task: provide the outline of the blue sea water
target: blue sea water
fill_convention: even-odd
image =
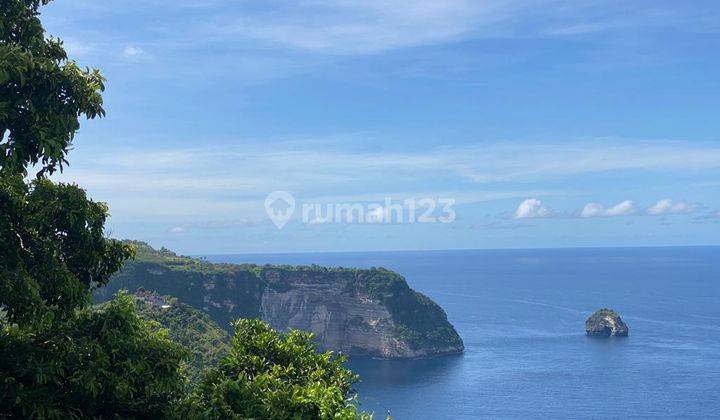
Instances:
[[[375,412],[378,419],[390,412],[395,419],[479,418],[625,418],[629,417],[704,418],[720,417],[720,247],[435,251],[411,252],[337,253],[209,256],[210,261],[303,264],[354,267],[384,266],[402,273],[412,287],[439,302],[465,342],[466,352],[461,356],[419,360],[388,361],[369,359],[350,360],[350,365],[362,378],[357,387],[363,409]],[[606,306],[616,309],[631,328],[629,338],[594,339],[584,336],[584,321],[594,310]]]

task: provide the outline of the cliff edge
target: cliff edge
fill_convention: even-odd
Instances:
[[[463,343],[441,307],[424,295],[411,289],[401,275],[383,268],[357,269],[312,266],[286,266],[243,264],[213,264],[197,259],[177,255],[166,249],[156,250],[141,242],[131,242],[137,248],[137,259],[126,264],[107,286],[96,291],[95,296],[98,301],[106,300],[122,288],[135,292],[140,287],[159,294],[175,296],[182,301],[206,312],[220,325],[228,328],[231,320],[237,318],[259,318],[282,332],[292,328],[313,332],[321,350],[339,351],[349,355],[394,358],[426,357],[461,353],[464,349]]]

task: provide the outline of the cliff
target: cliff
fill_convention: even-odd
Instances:
[[[155,250],[140,242],[133,242],[139,252],[136,260],[128,262],[106,287],[96,291],[96,299],[105,300],[121,289],[135,290],[139,287],[165,295],[170,295],[207,313],[220,325],[228,328],[231,320],[237,318],[259,318],[281,331],[295,328],[313,332],[321,350],[332,350],[351,355],[390,358],[411,358],[461,353],[464,349],[462,341],[440,307],[427,297],[411,289],[403,277],[383,268],[362,269],[328,268],[317,266],[285,266],[242,264],[211,264],[201,260],[179,256],[165,249]]]

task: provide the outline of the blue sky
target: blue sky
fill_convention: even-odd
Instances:
[[[257,1],[179,0],[175,2],[56,0],[42,10],[48,33],[64,39],[69,52],[80,64],[99,67],[108,79],[105,99],[108,118],[84,123],[77,136],[69,167],[59,179],[80,183],[97,200],[109,202],[112,215],[107,227],[113,236],[140,239],[187,253],[206,253],[603,246],[720,245],[720,54],[720,5],[713,1],[417,1],[413,2],[341,0]],[[457,218],[453,223],[413,224],[301,223],[299,212],[280,231],[269,221],[264,208],[265,196],[276,190],[288,191],[300,203],[382,203],[386,199],[454,198]]]

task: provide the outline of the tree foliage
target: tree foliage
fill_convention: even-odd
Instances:
[[[89,309],[90,290],[108,283],[110,277],[132,254],[131,247],[105,237],[104,226],[108,213],[107,206],[88,199],[84,190],[75,185],[55,184],[44,177],[63,166],[81,116],[92,118],[104,114],[100,93],[103,89],[102,78],[97,70],[80,70],[75,63],[67,60],[61,41],[46,38],[38,16],[38,8],[48,0],[0,0],[0,313],[0,417],[145,417],[165,413],[184,387],[180,366],[184,351],[137,317],[132,302],[122,297],[101,313]],[[27,168],[40,167],[36,178],[26,183]]]
[[[261,321],[241,319],[234,323],[235,332],[228,355],[220,363],[218,368],[210,370],[198,387],[181,405],[177,413],[178,417],[222,419],[229,418],[314,419],[351,419],[365,416],[357,412],[351,388],[356,379],[354,374],[343,366],[345,359],[329,352],[318,354],[310,333],[294,330],[287,334],[277,332]]]
[[[50,0],[0,0],[0,170],[13,173],[24,173],[28,165],[41,164],[40,174],[51,173],[66,163],[65,157],[68,152],[75,134],[79,127],[79,116],[83,115],[89,118],[104,115],[101,93],[104,89],[104,80],[97,69],[82,69],[73,61],[69,61],[60,40],[45,37],[44,30],[38,17],[38,8]]]
[[[186,304],[171,296],[162,296],[145,291],[138,291],[132,296],[136,302],[136,311],[141,318],[157,322],[157,328],[166,329],[172,341],[181,345],[190,354],[186,362],[186,371],[190,386],[196,384],[202,377],[204,370],[217,364],[226,354],[229,348],[230,337],[227,331],[214,322],[206,312]],[[101,308],[108,303],[96,305]]]
[[[56,184],[40,177],[27,185],[20,176],[0,176],[0,303],[6,310],[10,321],[25,324],[50,317],[64,318],[71,315],[75,309],[89,303],[90,289],[106,284],[113,273],[118,270],[126,259],[132,256],[132,249],[117,241],[106,239],[104,235],[104,225],[107,215],[107,206],[87,199],[85,191],[74,185]]]
[[[111,275],[131,254],[130,248],[104,237],[104,225],[108,206],[88,200],[83,190],[73,185],[54,184],[43,178],[45,174],[61,169],[82,115],[90,119],[103,114],[101,92],[104,88],[102,77],[97,70],[80,70],[74,62],[68,60],[61,41],[47,38],[38,16],[38,8],[49,0],[0,0],[0,305],[7,311],[10,321],[24,323],[57,315],[64,318],[77,307],[88,303],[88,289],[106,283]],[[29,165],[40,167],[37,179],[27,185],[24,180]]]
[[[159,333],[136,314],[134,302],[128,295],[118,297],[100,312],[89,308],[80,311],[76,316],[48,327],[32,328],[15,325],[6,326],[0,340],[0,417],[9,416],[20,418],[109,418],[113,417],[132,418],[145,418],[166,415],[173,402],[183,394],[184,383],[178,366],[185,356],[185,350],[168,339],[166,332]]]

